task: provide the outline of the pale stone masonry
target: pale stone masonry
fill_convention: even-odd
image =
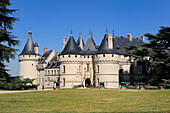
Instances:
[[[139,82],[142,77],[141,71],[141,67],[138,67],[140,70],[138,74],[134,74],[133,80],[136,77],[137,82],[129,80],[133,77],[128,76],[131,70],[131,65],[128,61],[129,58],[124,56],[125,52],[124,47],[131,45],[135,45],[136,46],[144,43],[144,38],[142,34],[141,39],[132,38],[132,34],[128,34],[128,37],[114,36],[114,33],[110,34],[106,33],[100,45],[96,45],[91,34],[85,45],[81,33],[76,43],[72,33],[67,43],[66,41],[66,37],[63,38],[63,51],[60,53],[53,50],[44,49],[44,54],[39,56],[38,51],[38,44],[36,41],[35,45],[32,40],[32,33],[33,32],[29,31],[29,37],[25,47],[22,52],[19,56],[20,67],[20,71],[19,76],[26,78],[34,78],[36,83],[40,84],[40,89],[43,82],[46,87],[53,87],[53,82],[58,81],[61,83],[61,88],[69,88],[78,87],[82,84],[85,86],[95,86],[95,87],[99,86],[100,82],[104,82],[106,88],[119,88],[120,81],[127,81],[135,83]]]

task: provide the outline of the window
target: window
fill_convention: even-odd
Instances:
[[[119,68],[122,69],[123,69],[122,66],[121,64]]]
[[[98,86],[99,88],[100,85],[99,78],[97,78]]]
[[[79,66],[79,72],[81,72],[81,66]]]
[[[50,82],[50,77],[48,77],[47,83],[49,86]]]
[[[85,55],[84,58],[86,58]]]
[[[28,56],[31,57],[31,55]]]
[[[113,57],[114,57],[113,53],[112,56]]]
[[[105,54],[103,54],[103,57],[105,57]]]
[[[33,67],[33,64],[32,65]]]
[[[67,56],[70,57],[70,55]]]
[[[97,65],[97,73],[99,73],[99,65]]]
[[[57,75],[59,75],[59,70],[57,70]]]
[[[88,57],[89,59],[89,54]]]
[[[50,75],[50,71],[48,69],[48,75]]]
[[[77,58],[77,55],[74,56]]]
[[[65,66],[63,66],[63,73],[65,73]]]
[[[64,59],[64,54],[63,57]]]
[[[63,78],[63,87],[65,87],[65,78]]]
[[[87,72],[89,72],[89,64],[87,64]]]
[[[51,70],[52,76],[53,74],[53,70]]]
[[[46,76],[47,75],[47,71],[45,71]]]
[[[54,70],[54,75],[56,75],[56,70]]]
[[[41,81],[41,80],[39,77],[39,85]]]
[[[44,78],[42,78],[42,83],[44,83]]]

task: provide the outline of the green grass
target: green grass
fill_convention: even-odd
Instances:
[[[16,113],[23,112],[77,112],[170,112],[170,90],[147,90],[143,91],[137,90],[130,90],[110,89],[100,90],[95,88],[93,89],[64,89],[60,90],[44,91],[36,91],[32,92],[16,93],[4,94],[0,94],[0,112],[18,112]]]

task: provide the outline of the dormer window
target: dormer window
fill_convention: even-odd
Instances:
[[[118,46],[117,45],[116,50],[119,50],[121,48]]]

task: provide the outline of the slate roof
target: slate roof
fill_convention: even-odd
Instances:
[[[25,46],[23,50],[20,55],[37,55],[34,50],[34,44],[32,38],[33,37],[29,37]]]
[[[52,51],[51,49],[50,51],[46,51],[42,56],[38,63],[41,64],[39,63],[44,63],[46,59],[50,54]]]
[[[95,42],[94,41],[92,37],[93,36],[90,36],[86,43],[86,44],[81,52],[82,55],[85,55],[96,54],[97,51]]]
[[[132,38],[132,40],[128,39],[130,38],[119,36],[115,36],[113,39],[113,45],[114,43],[113,48],[115,48],[116,52],[119,54],[125,54],[126,52],[124,48],[125,47],[132,45],[137,46],[145,43],[143,41],[142,39]]]
[[[46,67],[46,69],[53,68],[59,68],[59,62],[57,60],[57,56],[58,58],[57,51],[51,60],[50,60]]]
[[[78,48],[79,47],[82,51],[84,47],[84,42],[82,37],[80,33],[78,40],[77,41]]]
[[[75,41],[73,36],[72,35],[69,39],[69,40],[66,45],[64,49],[60,54],[60,55],[71,54],[80,54],[80,50],[81,51],[76,42]]]
[[[108,46],[108,34],[105,34],[104,39],[103,39],[101,44],[99,48],[98,49],[97,54],[116,54],[117,52],[113,46],[113,49],[109,49]],[[114,41],[114,40],[113,39],[113,41]]]
[[[124,48],[125,47],[132,45],[137,46],[145,43],[143,41],[142,39],[132,38],[132,40],[129,39],[129,38],[121,36],[114,36],[113,41],[113,49],[109,49],[108,46],[108,34],[105,34],[104,38],[101,43],[100,46],[96,45],[92,37],[93,36],[90,36],[86,43],[86,44],[83,48],[84,49],[79,49],[82,48],[83,43],[84,43],[82,37],[79,36],[79,38],[76,44],[75,41],[73,37],[74,36],[71,36],[66,46],[63,51],[62,51],[60,55],[69,54],[75,54],[86,55],[103,54],[125,54],[126,52]],[[78,47],[78,45],[81,45],[81,47]]]

